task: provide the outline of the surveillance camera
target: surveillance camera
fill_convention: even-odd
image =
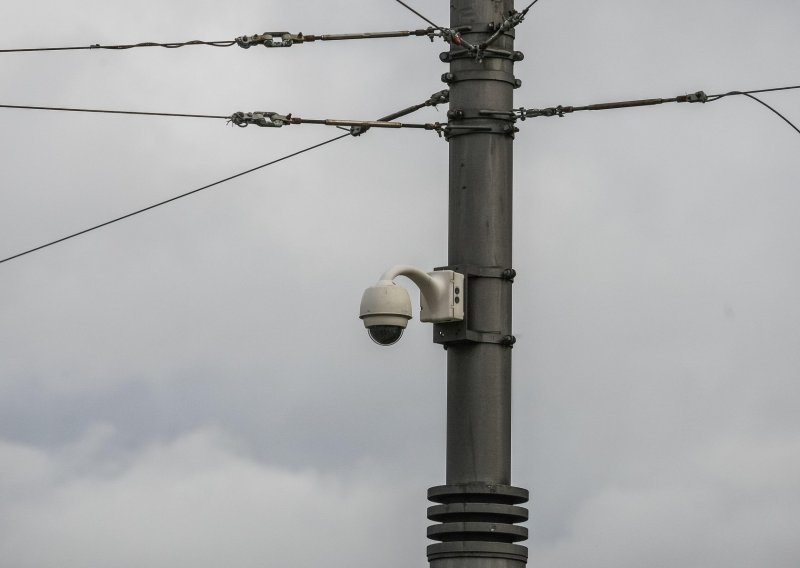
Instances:
[[[464,275],[448,270],[426,273],[414,267],[401,265],[391,269],[384,274],[377,284],[367,289],[362,296],[360,311],[360,316],[370,336],[375,343],[385,346],[391,345],[399,341],[408,322],[412,317],[411,303],[408,291],[393,282],[394,278],[401,275],[408,277],[420,288],[421,310],[421,321],[438,323],[464,320],[464,305],[462,298],[464,287]]]
[[[363,293],[360,309],[360,316],[372,340],[379,345],[388,346],[394,344],[400,339],[408,321],[412,316],[411,300],[407,291],[390,280],[381,280],[376,285],[369,288]]]

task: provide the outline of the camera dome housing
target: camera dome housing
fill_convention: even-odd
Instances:
[[[375,343],[385,346],[392,345],[398,341],[412,316],[412,306],[408,292],[402,287],[389,280],[381,280],[376,285],[366,289],[362,297],[360,309],[360,316],[371,338]]]

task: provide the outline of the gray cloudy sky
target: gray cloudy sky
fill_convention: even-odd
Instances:
[[[399,346],[380,350],[369,341],[356,315],[361,292],[392,264],[410,263],[430,268],[446,263],[447,144],[430,132],[372,131],[0,267],[0,566],[12,568],[203,567],[425,566],[426,488],[444,482],[444,355],[430,340],[430,328],[414,321]],[[677,105],[525,121],[516,143],[515,285],[514,483],[532,490],[530,566],[795,568],[800,560],[800,302],[800,190],[800,136],[762,106],[741,96],[706,105]],[[0,103],[213,114],[263,109],[324,118],[373,118],[418,102],[441,89],[440,43],[409,39],[295,46],[288,50],[189,48],[1,55]],[[518,106],[547,106],[799,84],[800,6],[796,1],[541,0],[519,31]],[[0,110],[0,258],[315,144],[338,133],[320,126],[235,129],[217,121]],[[150,41],[221,40],[274,29],[315,34],[417,28],[427,25],[391,0],[350,1],[28,0],[0,5],[0,48]],[[800,122],[800,95],[793,92],[763,96],[792,119]],[[414,4],[437,22],[448,22],[447,1]],[[444,109],[430,109],[414,120],[445,120]]]

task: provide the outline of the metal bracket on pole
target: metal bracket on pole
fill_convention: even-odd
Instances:
[[[510,84],[516,89],[521,87],[522,81],[516,78],[511,74],[501,71],[486,71],[464,70],[457,73],[446,72],[441,77],[441,81],[449,85],[456,83],[467,81],[482,81],[491,80],[503,82]]]
[[[524,59],[524,54],[520,51],[508,51],[489,48],[481,52],[481,59],[503,59],[515,62],[520,61]],[[475,53],[471,50],[466,49],[462,50],[443,52],[439,55],[441,62],[448,63],[458,59],[466,59],[475,58]]]
[[[456,125],[449,123],[444,129],[445,138],[449,140],[454,137],[468,134],[483,133],[498,134],[510,136],[512,139],[519,130],[513,124],[517,118],[512,115],[505,115],[499,118],[506,121],[506,124],[498,123],[496,119],[491,125],[486,125],[484,120],[482,124],[473,124],[469,123]],[[448,119],[459,121],[470,121],[483,119],[487,118],[486,111],[466,111],[462,109],[450,109],[447,114]],[[489,118],[498,119],[497,115]]]
[[[514,138],[514,136],[520,129],[514,126],[517,117],[507,113],[500,117],[492,115],[487,117],[487,111],[472,111],[460,109],[452,109],[447,112],[447,118],[451,120],[466,121],[478,120],[488,118],[496,119],[490,125],[486,125],[484,119],[483,124],[455,124],[449,123],[444,129],[444,136],[446,140],[468,134],[500,134]],[[506,125],[496,121],[498,118],[506,121]]]
[[[463,321],[434,324],[433,342],[442,345],[446,348],[452,344],[475,343],[498,344],[512,349],[517,340],[513,335],[495,331],[475,330],[470,328],[469,317],[469,284],[471,280],[482,278],[489,278],[500,279],[512,284],[517,274],[515,270],[510,268],[490,267],[483,267],[471,265],[456,265],[444,267],[438,267],[434,270],[451,270],[465,275],[463,297],[466,308]]]
[[[443,127],[444,137],[448,141],[455,137],[473,134],[495,134],[507,136],[514,138],[519,129],[511,124],[500,125],[453,125],[449,124]]]

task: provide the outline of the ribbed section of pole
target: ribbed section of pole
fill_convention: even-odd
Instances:
[[[528,530],[516,524],[527,520],[527,510],[519,505],[527,501],[528,491],[511,486],[511,421],[512,271],[513,141],[515,129],[507,116],[490,112],[513,109],[514,62],[522,57],[514,48],[514,28],[506,32],[478,57],[456,40],[441,58],[450,63],[450,71],[443,78],[450,86],[450,107],[447,135],[450,147],[449,265],[467,275],[465,329],[443,326],[435,330],[435,340],[445,343],[448,350],[447,413],[447,461],[446,486],[430,488],[428,518],[437,523],[428,528],[428,537],[441,542],[428,546],[428,558],[432,568],[523,568],[527,560],[527,548],[516,543],[526,540]],[[513,0],[451,0],[451,28],[459,32],[468,45],[479,46],[497,30],[513,9]]]

